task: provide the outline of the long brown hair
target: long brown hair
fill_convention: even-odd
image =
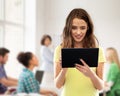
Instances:
[[[89,15],[84,9],[79,8],[77,9],[73,9],[68,16],[66,20],[66,22],[63,32],[63,38],[62,47],[65,48],[73,48],[74,46],[74,44],[72,36],[71,37],[72,23],[74,18],[82,19],[87,23],[88,29],[85,37],[83,41],[83,47],[86,48],[93,48],[97,47],[97,44],[98,42],[96,38],[93,33],[94,27],[91,19]]]

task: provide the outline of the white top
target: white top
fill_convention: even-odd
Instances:
[[[51,50],[47,47],[45,46],[41,46],[41,48],[40,52],[41,56],[40,57],[42,61],[42,66],[41,64],[40,69],[46,71],[46,72],[50,72],[53,71],[53,54]]]

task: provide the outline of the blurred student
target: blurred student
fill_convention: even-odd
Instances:
[[[15,79],[7,76],[4,66],[8,60],[9,55],[8,57],[8,55],[10,51],[8,49],[4,48],[0,48],[0,94],[3,94],[7,91],[9,91],[13,89],[8,90],[8,87],[13,86],[17,86],[18,80]]]
[[[40,53],[42,61],[41,69],[45,71],[46,73],[51,72],[53,72],[53,53],[50,49],[49,46],[51,45],[52,39],[49,35],[44,35],[41,40],[41,46],[42,44],[40,51],[41,55]]]
[[[107,77],[107,82],[105,83],[106,87],[109,87],[105,89],[110,89],[109,93],[108,91],[106,95],[107,96],[117,96],[115,94],[115,90],[116,92],[119,88],[120,91],[120,65],[119,58],[117,52],[115,48],[109,47],[111,48],[107,48],[106,53],[106,55],[107,63],[111,65],[110,66]],[[118,95],[120,96],[120,94]]]
[[[57,94],[55,92],[48,90],[41,89],[38,81],[36,80],[34,75],[32,71],[33,71],[34,67],[38,66],[38,60],[36,56],[30,52],[23,52],[19,53],[19,54],[17,58],[20,63],[24,66],[25,66],[25,67],[20,75],[19,80],[17,91],[17,93],[39,93],[43,95],[50,96],[57,96]]]
[[[42,47],[41,45],[40,53],[42,61],[42,66],[39,68],[42,70],[44,70],[44,74],[42,82],[42,84],[41,84],[43,88],[51,89],[57,92],[57,93],[60,93],[60,91],[58,92],[58,90],[55,86],[54,82],[54,78],[53,65],[53,55],[54,55],[50,48],[51,42],[52,44],[52,39],[50,35],[43,35],[42,40],[41,38],[41,43]]]

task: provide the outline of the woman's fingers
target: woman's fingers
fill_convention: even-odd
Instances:
[[[76,65],[76,69],[77,69],[81,72],[85,71],[84,70],[84,69]]]
[[[82,71],[84,71],[88,69],[86,67],[79,64],[76,64],[76,68]]]
[[[92,70],[91,70],[84,60],[80,59],[80,61],[81,61],[83,65],[77,64],[76,65],[76,69],[83,73],[85,76],[91,77],[91,74],[93,74]]]
[[[83,65],[80,65],[80,64],[76,64],[76,66],[78,66],[78,67],[84,67],[84,66],[89,67],[83,59],[80,59],[81,62],[82,62]],[[84,66],[83,65],[84,65]]]
[[[87,75],[87,70],[82,67],[76,66],[77,71],[78,70],[82,73],[87,76],[86,73]]]
[[[81,64],[76,64],[76,68],[77,67],[84,69],[84,66],[80,65]]]
[[[80,59],[80,60],[84,66],[89,67],[83,59]]]

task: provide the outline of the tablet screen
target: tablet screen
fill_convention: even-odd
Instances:
[[[75,67],[76,62],[77,64],[81,64],[82,65],[82,63],[80,61],[80,59],[82,59],[87,63],[89,67],[97,67],[98,65],[98,58],[99,48],[63,48],[62,51],[61,55],[62,57],[62,68]]]

